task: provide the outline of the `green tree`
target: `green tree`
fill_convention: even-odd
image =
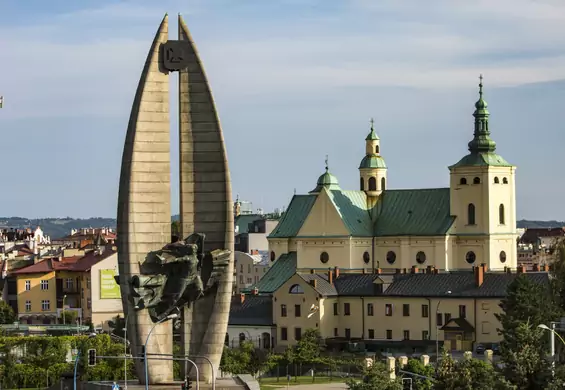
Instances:
[[[503,312],[495,315],[502,327],[499,331],[503,338],[500,345],[501,359],[504,365],[504,373],[506,378],[520,390],[545,388],[549,380],[548,371],[549,365],[546,359],[548,348],[547,335],[536,326],[540,324],[546,324],[560,317],[561,311],[551,293],[551,288],[534,282],[523,274],[519,274],[508,287],[507,296],[501,301],[500,306]]]
[[[307,329],[302,336],[295,347],[295,357],[297,362],[302,363],[309,363],[318,362],[320,358],[321,353],[323,349],[322,345],[323,345],[322,339],[319,330],[315,329]]]
[[[61,316],[59,320],[61,324],[72,325],[76,324],[76,322],[78,315],[76,311],[74,310],[65,310],[61,312]]]
[[[387,367],[383,363],[375,362],[369,367],[362,366],[363,380],[352,379],[348,379],[346,383],[350,390],[403,390],[402,381],[398,378],[391,380]]]
[[[3,300],[0,300],[0,324],[11,324],[15,322],[16,320],[16,316],[11,306]]]
[[[407,371],[430,378],[435,377],[435,371],[433,366],[429,364],[425,365],[418,359],[410,359],[407,364],[402,370]],[[429,390],[433,389],[433,382],[429,379],[425,379],[407,375],[406,377],[412,378],[413,390]]]
[[[509,383],[491,364],[479,359],[464,359],[460,361],[455,361],[445,351],[438,370],[438,374],[433,389],[442,390],[473,390],[478,389],[501,390],[511,390],[516,389],[516,386]]]

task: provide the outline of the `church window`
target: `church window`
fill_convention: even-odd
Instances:
[[[473,264],[476,260],[476,254],[472,251],[470,251],[466,253],[466,260],[469,264]]]
[[[396,255],[394,251],[389,251],[386,256],[386,259],[389,264],[394,264],[394,263],[396,259]]]
[[[364,178],[361,177],[360,180],[360,190],[363,191],[364,191],[365,187],[364,189]]]
[[[475,177],[473,180],[473,184],[480,184],[480,182],[481,182],[479,177]]]
[[[363,255],[363,260],[365,264],[368,264],[370,261],[370,256],[369,252],[365,251]]]
[[[471,204],[468,205],[468,225],[475,225],[476,222],[475,217],[475,205],[471,203]]]
[[[271,261],[275,261],[276,255],[274,251],[271,251],[270,254],[270,259]]]
[[[466,185],[467,183],[467,179],[465,178],[461,178],[460,181],[460,185]]]
[[[500,204],[499,209],[499,224],[504,225],[505,223],[505,209],[503,204]]]
[[[381,178],[381,189],[383,192],[386,188],[386,178],[382,177],[384,178]]]
[[[376,145],[375,148],[375,152],[377,155],[380,151],[379,145]]]
[[[329,254],[326,252],[322,252],[320,256],[320,261],[325,264],[326,263],[329,261]]]
[[[496,184],[500,184],[498,183],[500,182],[498,177],[495,177],[494,179],[494,183]]]
[[[425,263],[426,259],[426,255],[423,251],[419,251],[416,255],[416,261],[420,264],[421,264]]]
[[[508,180],[505,176],[503,179],[503,184],[508,184]]]
[[[377,185],[376,178],[374,177],[370,177],[368,183],[369,191],[376,191],[377,189]]]
[[[303,294],[304,292],[303,288],[299,285],[297,284],[295,284],[290,287],[289,292],[291,294]]]
[[[499,255],[499,259],[501,263],[505,263],[506,261],[507,256],[506,255],[505,251],[501,251]]]

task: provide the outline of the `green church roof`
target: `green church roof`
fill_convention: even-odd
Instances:
[[[326,170],[324,174],[323,174],[318,178],[316,187],[309,193],[318,193],[324,188],[331,190],[339,190],[340,188],[338,180],[335,176],[330,173],[326,165]]]
[[[338,190],[327,192],[341,218],[344,224],[348,230],[351,236],[360,237],[372,237],[372,223],[369,212],[367,209],[367,197],[365,191],[345,191]]]
[[[298,233],[310,211],[317,197],[316,195],[294,195],[287,209],[279,222],[275,228],[267,238],[282,238],[295,237]]]
[[[359,169],[368,168],[382,168],[386,169],[387,168],[384,160],[381,156],[374,154],[372,155],[366,155],[362,160],[360,164]]]
[[[254,285],[249,289],[242,290],[245,292],[251,291],[255,288],[257,288],[260,294],[269,294],[273,293],[280,288],[282,284],[283,284],[295,274],[297,266],[297,256],[296,252],[288,252],[290,253],[283,254],[278,258],[268,270],[266,274],[260,279],[258,283]]]

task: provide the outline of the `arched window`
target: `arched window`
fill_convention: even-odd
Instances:
[[[499,209],[499,224],[504,225],[505,223],[505,209],[503,204],[500,204]]]
[[[275,261],[276,257],[276,255],[274,251],[271,251],[270,254],[270,259],[272,262]],[[243,267],[243,266],[244,265],[240,266]],[[240,271],[243,272],[243,271],[244,270]]]
[[[297,284],[295,284],[290,287],[289,292],[291,294],[303,294],[304,292],[303,288],[299,285]]]
[[[468,225],[474,225],[476,224],[475,213],[475,205],[471,203],[471,204],[468,205]]]
[[[379,154],[380,150],[379,145],[376,145],[375,148],[375,153],[378,154]]]
[[[386,179],[387,178],[383,177],[381,179],[381,189],[383,192],[386,188]]]
[[[480,182],[481,182],[479,177],[475,177],[473,180],[473,184],[480,184]]]
[[[495,177],[494,179],[494,183],[496,184],[500,184],[498,183],[500,182],[498,177]]]
[[[244,333],[240,333],[239,336],[239,342],[241,343],[245,341],[246,337]]]
[[[508,184],[508,180],[505,176],[503,179],[503,184]]]
[[[360,190],[363,191],[364,191],[365,187],[364,189],[364,178],[361,177],[360,180]]]
[[[460,185],[466,185],[467,183],[467,179],[465,178],[461,178],[460,181]]]
[[[365,251],[363,255],[363,260],[365,264],[368,264],[370,261],[370,256],[369,252]]]
[[[369,191],[376,191],[377,189],[376,178],[374,177],[370,177],[368,183]]]

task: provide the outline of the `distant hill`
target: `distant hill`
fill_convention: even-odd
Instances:
[[[60,238],[70,234],[72,229],[89,228],[89,227],[96,228],[105,227],[116,228],[116,218],[104,218],[98,217],[85,219],[65,218],[55,218],[31,219],[20,217],[0,217],[0,228],[30,228],[34,229],[39,225],[46,235],[50,236],[53,239]],[[554,221],[519,220],[517,223],[518,228],[546,228],[561,227],[565,226],[565,222]],[[174,215],[171,220],[178,220],[180,215]]]

